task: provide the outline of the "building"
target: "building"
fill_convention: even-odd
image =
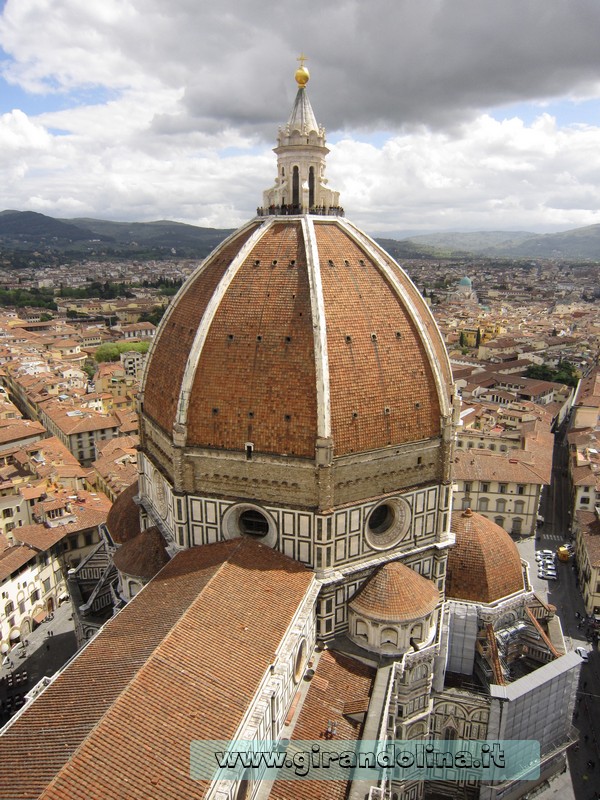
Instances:
[[[595,618],[596,623],[600,623],[600,507],[597,506],[593,511],[578,511],[575,515],[573,528],[575,536],[575,544],[581,589],[587,616]]]
[[[24,544],[9,544],[4,537],[0,537],[0,649],[3,658],[14,647],[27,637],[35,625],[39,623],[56,608],[57,604],[67,598],[66,585],[66,574],[61,549],[56,547],[41,551]]]
[[[89,409],[72,406],[58,400],[51,403],[45,404],[41,412],[41,417],[49,432],[60,440],[78,460],[81,464],[89,466],[96,457],[96,443],[103,442],[119,435],[119,422],[114,415],[100,413]]]
[[[229,236],[193,273],[163,317],[150,352],[140,395],[139,482],[116,498],[100,543],[72,575],[84,602],[76,604],[80,639],[92,635],[103,608],[99,598],[115,595],[124,608],[105,624],[76,659],[0,736],[0,780],[5,797],[118,797],[126,780],[130,795],[167,800],[207,797],[223,800],[319,796],[303,783],[269,785],[243,768],[228,780],[190,776],[190,741],[209,740],[379,739],[421,740],[429,735],[518,738],[520,722],[542,695],[561,708],[547,733],[541,729],[543,777],[563,767],[580,658],[566,652],[557,618],[531,593],[526,570],[510,537],[492,522],[468,511],[451,523],[452,469],[459,406],[443,341],[424,300],[396,261],[342,215],[338,195],[325,185],[325,132],[317,123],[306,93],[308,71],[302,65],[296,74],[298,90],[290,118],[278,135],[276,186],[266,192],[256,217]],[[449,789],[418,779],[403,781],[383,775],[366,786],[361,781],[330,783],[318,792],[325,797],[417,800]],[[467,779],[453,783],[454,798],[514,798],[523,793],[519,783],[477,788]],[[461,688],[446,665],[472,637],[474,646],[453,670],[465,679]],[[22,769],[28,747],[44,738],[35,773]],[[103,680],[89,681],[92,669]]]
[[[528,402],[512,400],[501,407],[488,402],[463,404],[457,438],[457,448],[454,463],[454,508],[477,510],[511,534],[528,536],[535,534],[543,488],[551,483],[554,436],[551,431],[552,417],[544,407]]]
[[[139,322],[127,325],[122,325],[120,328],[121,334],[124,339],[129,339],[142,340],[152,338],[155,334],[156,330],[156,326],[149,322]]]

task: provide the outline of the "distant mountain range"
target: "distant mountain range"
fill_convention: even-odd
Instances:
[[[57,252],[81,255],[101,254],[128,255],[134,257],[168,255],[175,251],[181,256],[204,257],[230,233],[230,229],[205,228],[168,221],[158,221],[146,223],[115,222],[90,218],[58,219],[35,212],[0,211],[0,249],[13,249],[23,251]]]
[[[413,236],[406,241],[418,246],[432,247],[436,254],[456,255],[465,253],[494,258],[511,258],[524,259],[535,258],[573,260],[591,260],[600,262],[600,223],[553,234],[538,234],[522,231],[499,231],[464,233],[447,233]]]
[[[42,253],[47,252],[70,254],[74,256],[89,255],[148,257],[169,256],[175,251],[181,257],[203,258],[230,233],[231,229],[206,228],[169,221],[142,223],[116,222],[89,218],[59,219],[35,212],[6,210],[0,213],[0,249]],[[414,236],[400,240],[378,238],[379,242],[397,258],[417,258],[425,256],[436,258],[476,255],[481,257],[518,259],[551,258],[575,261],[600,261],[600,224],[553,234],[536,234],[524,231],[460,233],[443,233]]]

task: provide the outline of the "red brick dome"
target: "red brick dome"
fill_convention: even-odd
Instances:
[[[129,576],[140,578],[146,581],[154,577],[157,573],[170,559],[165,548],[166,544],[158,528],[153,526],[139,533],[124,543],[114,554],[113,563],[119,571]]]
[[[357,614],[381,621],[396,623],[424,618],[434,610],[440,599],[440,595],[434,583],[400,562],[391,562],[381,567],[361,588],[351,601],[349,607]]]
[[[254,452],[314,458],[317,441],[330,440],[335,457],[441,436],[442,419],[451,413],[452,379],[445,348],[429,309],[408,277],[386,252],[342,217],[303,216],[256,218],[229,237],[189,279],[164,316],[150,354],[143,387],[142,418],[182,446],[244,452],[246,443],[252,441]]]
[[[492,521],[468,509],[464,511],[455,511],[452,515],[451,530],[456,536],[456,544],[449,552],[447,570],[446,597],[485,603],[491,603],[524,589],[523,571],[519,551],[507,532]]]
[[[113,540],[116,544],[123,544],[138,535],[141,529],[139,509],[133,499],[138,493],[139,489],[138,482],[135,481],[117,497],[109,511],[107,516],[106,525]]]

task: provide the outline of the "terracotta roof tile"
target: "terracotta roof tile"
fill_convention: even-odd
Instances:
[[[457,511],[452,513],[451,529],[456,535],[456,545],[449,550],[447,570],[446,596],[474,602],[491,603],[524,589],[523,569],[518,549],[508,533],[495,523],[467,508],[465,512]]]
[[[244,451],[245,441],[252,441],[256,451],[314,457],[317,425],[317,401],[314,344],[309,286],[303,237],[299,222],[275,224],[264,236],[248,256],[232,282],[216,313],[196,371],[188,416],[188,444]]]
[[[381,567],[361,588],[352,599],[349,605],[356,613],[380,620],[397,622],[425,617],[434,610],[440,599],[440,595],[435,584],[400,562],[390,562]]]
[[[440,404],[426,347],[407,310],[405,297],[399,297],[367,253],[336,222],[315,225],[319,252],[327,328],[327,343],[329,356],[332,432],[336,455],[358,452],[437,436],[440,430]],[[430,316],[421,297],[419,303],[422,314]],[[436,329],[435,334],[443,351],[444,346]],[[409,282],[404,275],[403,291]]]
[[[242,451],[250,440],[256,451],[314,458],[317,437],[317,375],[314,310],[321,301],[312,288],[308,267],[311,244],[306,241],[299,221],[282,219],[266,226],[217,303],[197,360],[188,358],[197,331],[221,277],[251,232],[247,230],[209,257],[201,272],[185,286],[158,332],[146,373],[144,412],[170,434],[187,370],[191,385],[186,421],[187,445]],[[314,223],[326,329],[332,434],[335,456],[366,451],[440,435],[442,394],[450,396],[452,379],[443,341],[423,299],[405,274],[375,245],[354,237],[334,218]],[[436,384],[434,369],[440,369],[442,386]],[[409,307],[415,310],[417,321],[413,321]],[[377,259],[385,260],[387,274]]]
[[[363,725],[345,717],[349,698],[354,698],[363,710],[368,705],[376,670],[338,653],[327,651],[321,655],[317,669],[293,731],[293,740],[323,740],[326,744],[325,733],[330,720],[336,725],[336,739],[354,742],[360,738]],[[275,781],[269,800],[342,800],[347,797],[350,782],[340,781]]]
[[[168,433],[172,431],[179,396],[178,392],[184,373],[190,348],[207,305],[218,283],[238,251],[253,232],[250,228],[216,251],[203,265],[200,272],[191,278],[186,291],[181,294],[165,317],[158,329],[153,346],[148,357],[144,395],[144,411]]]
[[[138,493],[139,489],[137,481],[133,483],[119,495],[108,513],[106,523],[111,536],[117,544],[123,544],[140,533],[140,518],[138,506],[134,503],[133,499]]]
[[[154,577],[163,566],[170,560],[165,548],[165,541],[158,528],[154,526],[143,531],[123,544],[114,554],[113,563],[119,571],[133,577],[149,580]]]
[[[29,547],[21,545],[17,545],[0,550],[0,581],[4,580],[9,577],[12,573],[32,560],[36,558],[37,552]],[[4,541],[0,544],[4,545],[5,539],[3,536]]]
[[[0,783],[3,800],[34,798],[53,800],[125,797],[129,800],[188,800],[203,797],[206,785],[189,778],[189,743],[194,739],[225,739],[233,737],[314,577],[306,568],[277,552],[245,538],[194,548],[178,554],[96,637],[0,737]]]
[[[594,512],[578,511],[576,513],[577,526],[581,531],[581,538],[591,567],[596,568],[600,568],[600,521]]]

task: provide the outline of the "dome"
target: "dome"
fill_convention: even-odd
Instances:
[[[116,544],[123,544],[139,534],[140,532],[140,524],[139,509],[133,499],[138,493],[138,482],[136,481],[119,495],[110,509],[107,516],[106,525],[111,537]]]
[[[423,619],[434,610],[440,599],[440,595],[434,583],[403,564],[399,562],[390,562],[379,569],[361,588],[349,604],[349,609],[362,616],[384,622],[395,623]]]
[[[158,329],[148,361],[143,388],[142,416],[183,446],[242,452],[250,441],[255,452],[314,458],[318,440],[330,439],[335,457],[441,436],[442,419],[450,415],[452,379],[444,344],[429,310],[407,275],[382,248],[342,217],[302,215],[257,217],[230,236],[191,276],[173,302]]]
[[[468,509],[464,511],[455,511],[452,515],[451,529],[456,535],[456,545],[449,551],[447,568],[446,597],[485,603],[492,603],[524,589],[523,571],[519,551],[507,532],[490,520]]]
[[[165,541],[157,527],[153,526],[141,532],[123,544],[116,552],[113,557],[113,562],[115,566],[121,573],[147,581],[154,577],[157,573],[170,559],[165,548]]]
[[[471,288],[472,286],[472,282],[470,278],[466,276],[462,278],[458,281],[458,286],[461,286]]]

